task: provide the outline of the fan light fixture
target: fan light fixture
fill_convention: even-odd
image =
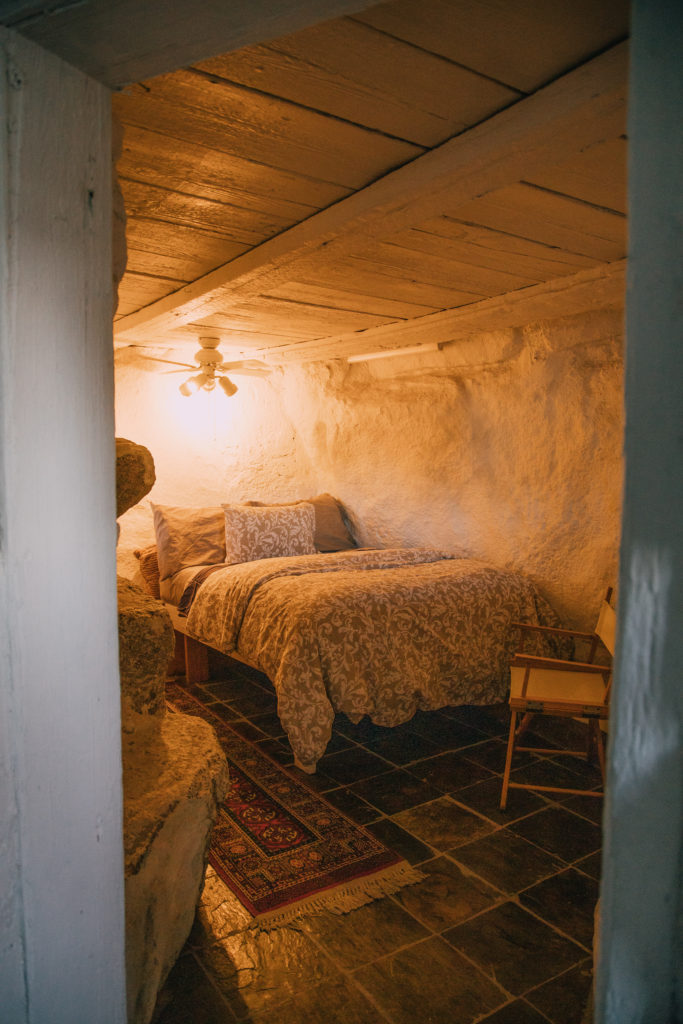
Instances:
[[[183,396],[188,397],[200,390],[214,391],[217,383],[227,398],[235,395],[238,389],[232,379],[225,375],[227,370],[231,373],[267,379],[271,372],[271,367],[260,359],[244,358],[225,363],[219,349],[220,337],[200,336],[198,340],[201,347],[194,355],[194,364],[141,354],[140,358],[150,362],[182,368],[165,371],[168,373],[185,373],[190,370],[194,375],[187,378],[178,388]]]
[[[213,391],[218,383],[226,396],[231,397],[237,392],[238,388],[228,377],[217,372],[223,368],[223,359],[218,349],[220,339],[215,337],[199,337],[201,348],[196,352],[194,357],[201,370],[199,374],[189,378],[178,388],[183,396],[188,397],[200,390]]]

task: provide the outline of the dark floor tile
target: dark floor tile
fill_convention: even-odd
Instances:
[[[285,733],[279,718],[276,712],[268,712],[264,714],[260,712],[250,717],[253,724],[269,737],[278,738],[284,737]]]
[[[586,818],[598,825],[602,825],[604,809],[604,799],[601,797],[597,797],[586,795],[574,796],[562,801],[563,805],[569,810]]]
[[[334,732],[342,734],[357,743],[363,744],[367,742],[379,739],[390,734],[394,730],[374,724],[366,714],[358,723],[353,723],[341,712],[335,716],[333,727]]]
[[[481,782],[459,790],[452,797],[457,803],[473,809],[498,824],[505,825],[546,806],[546,802],[537,794],[524,790],[509,791],[506,811],[500,810],[500,804],[502,780],[499,776],[492,776]]]
[[[354,746],[323,757],[319,763],[319,769],[329,777],[336,780],[338,784],[347,785],[391,770],[392,766],[379,757],[358,746]]]
[[[209,977],[230,1007],[237,1021],[250,1020],[252,1015],[286,1003],[319,983],[339,981],[341,976],[338,970],[313,942],[299,930],[291,927],[283,927],[268,932],[248,930],[224,937],[220,944],[204,947],[196,953]]]
[[[599,881],[601,877],[601,871],[602,851],[599,850],[589,856],[580,859],[573,864],[575,868],[587,874],[591,877]]]
[[[240,717],[235,709],[231,705],[216,701],[209,705],[212,712],[220,717],[223,721],[230,722],[236,720]]]
[[[497,1011],[481,1020],[479,1024],[548,1024],[548,1018],[542,1015],[524,1000],[516,999]]]
[[[380,816],[380,812],[345,786],[326,792],[325,797],[328,801],[354,821],[363,825],[376,820]]]
[[[511,894],[528,887],[563,868],[562,862],[506,829],[502,829],[452,851],[453,858],[503,892]]]
[[[274,697],[262,691],[256,691],[255,696],[242,697],[230,702],[232,707],[243,717],[247,717],[254,718],[269,713],[275,717],[277,717],[276,711],[277,703]]]
[[[587,948],[592,949],[595,907],[598,899],[599,887],[597,881],[571,868],[541,882],[519,894],[518,902],[544,920]]]
[[[441,856],[419,866],[425,877],[424,881],[405,887],[395,894],[393,899],[433,931],[440,932],[465,920],[500,901],[500,894],[476,877],[466,872],[449,857]]]
[[[363,744],[366,748],[398,766],[402,766],[437,753],[439,748],[426,737],[403,730],[387,730],[386,734],[367,741]]]
[[[254,1024],[326,1024],[386,1024],[386,1018],[372,1005],[349,977],[343,979],[324,983],[304,990],[298,994],[297,998],[263,1013],[252,1016],[248,1019]]]
[[[431,1022],[440,1024],[457,1020],[458,1024],[471,1024],[484,1014],[505,1002],[508,997],[491,981],[478,971],[438,936],[428,939],[361,969],[354,976],[394,1024],[413,1024]]]
[[[526,999],[543,1013],[555,1024],[583,1024],[585,1011],[589,1001],[593,977],[592,972],[592,962],[589,958],[573,968],[526,994]]]
[[[403,829],[393,821],[386,818],[383,818],[366,826],[367,830],[394,852],[405,859],[412,865],[420,864],[424,861],[433,858],[434,852],[431,848],[411,834]]]
[[[264,733],[248,720],[240,718],[230,721],[230,727],[236,732],[244,738],[253,742],[266,738]]]
[[[498,774],[503,772],[505,764],[507,746],[505,740],[498,738],[490,738],[468,747],[461,755],[467,759]]]
[[[169,974],[156,1006],[152,1024],[223,1024],[231,1024],[235,1018],[228,1005],[219,995],[192,955],[188,953],[181,956]]]
[[[286,746],[276,739],[269,737],[256,743],[257,747],[279,764],[283,766],[289,766],[293,765],[293,754],[290,747]]]
[[[248,680],[240,678],[233,678],[225,680],[212,681],[202,684],[202,688],[210,695],[219,700],[229,702],[251,697],[257,700],[264,692]]]
[[[350,790],[387,815],[395,814],[401,811],[438,798],[440,794],[437,789],[402,769],[396,769],[351,785]]]
[[[457,706],[452,706],[442,709],[442,713],[484,733],[494,736],[507,735],[509,727],[509,707],[507,703],[488,706],[465,705]]]
[[[350,748],[355,744],[347,737],[339,733],[333,732],[328,742],[324,752],[325,755],[331,754],[345,749]]]
[[[510,830],[541,847],[548,852],[570,863],[599,849],[601,844],[601,830],[597,825],[568,811],[563,807],[552,805],[508,826]]]
[[[303,772],[294,765],[287,767],[288,774],[317,793],[326,793],[339,787],[339,783],[334,779],[331,778],[318,767],[315,773],[311,774]]]
[[[447,796],[418,806],[393,816],[393,820],[399,825],[439,851],[444,852],[485,834],[493,830],[495,826],[490,822],[458,806]]]
[[[481,780],[492,777],[492,773],[486,768],[467,759],[457,751],[449,751],[415,763],[410,768],[411,772],[419,778],[429,783],[443,793],[450,793]]]
[[[387,897],[370,903],[346,914],[329,913],[309,916],[301,924],[302,930],[325,949],[331,960],[344,970],[352,970],[369,963],[398,949],[421,940],[429,935],[428,929],[392,900]]]
[[[482,740],[485,736],[481,731],[464,724],[454,718],[443,715],[440,711],[430,712],[418,711],[406,725],[409,731],[425,737],[442,751],[453,750],[463,748]]]
[[[443,937],[511,993],[519,995],[539,985],[584,959],[585,951],[512,902],[507,902],[445,932]]]
[[[520,768],[514,772],[514,781],[531,786],[557,786],[568,789],[587,788],[585,782],[564,765],[546,758],[540,758],[526,766]],[[553,792],[547,792],[547,797],[552,800],[564,802],[573,795]],[[513,788],[511,795],[515,792]]]

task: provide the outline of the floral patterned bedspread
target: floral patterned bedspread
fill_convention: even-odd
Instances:
[[[517,620],[556,626],[556,615],[526,578],[479,561],[459,558],[440,551],[417,549],[370,549],[304,556],[265,559],[219,568],[200,586],[186,619],[189,634],[226,654],[236,652],[269,675],[277,690],[279,716],[300,767],[311,773],[328,744],[335,711],[342,711],[354,722],[366,713],[378,725],[394,726],[409,720],[418,709],[431,710],[450,704],[485,704],[505,700],[509,681],[509,662],[518,640],[509,623]]]

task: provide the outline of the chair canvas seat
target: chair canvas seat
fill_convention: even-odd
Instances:
[[[506,810],[509,788],[603,796],[605,775],[605,744],[603,730],[608,714],[611,685],[611,659],[614,653],[616,629],[616,614],[610,603],[612,592],[610,587],[601,607],[595,631],[591,633],[525,623],[514,623],[520,632],[520,649],[515,655],[511,665],[509,706],[511,717],[500,804],[501,810]],[[512,781],[510,776],[513,756],[516,750],[545,755],[563,754],[588,760],[597,754],[603,785],[603,789],[580,788],[577,782],[576,788],[542,783]],[[536,715],[579,718],[586,723],[586,751],[530,746],[521,746],[520,742]],[[534,655],[524,652],[524,639],[530,634],[547,638],[554,637],[589,645],[588,655],[581,659],[568,661],[545,655]],[[599,644],[607,652],[610,664],[595,664]]]
[[[548,711],[555,709],[560,712],[564,710],[569,714],[594,713],[601,708],[601,717],[607,717],[608,710],[605,704],[605,687],[603,675],[573,671],[563,672],[553,669],[532,668],[529,672],[526,694],[522,696],[523,684],[527,670],[522,666],[512,666],[511,671],[510,705],[524,710],[529,702],[543,704]]]

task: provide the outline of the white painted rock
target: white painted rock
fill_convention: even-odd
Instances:
[[[203,884],[209,840],[219,802],[224,798],[228,784],[228,767],[212,728],[201,719],[170,712],[164,717],[159,736],[142,745],[135,736],[123,738],[127,994],[129,1024],[146,1024],[151,1018],[159,991],[190,933]]]
[[[122,756],[123,760],[127,983],[129,1024],[147,1024],[153,1012],[158,992],[189,935],[203,883],[209,841],[219,801],[224,798],[228,784],[227,762],[213,730],[204,720],[166,710],[163,693],[166,669],[173,652],[174,635],[169,616],[162,605],[128,581],[119,578],[119,630],[122,703]]]

